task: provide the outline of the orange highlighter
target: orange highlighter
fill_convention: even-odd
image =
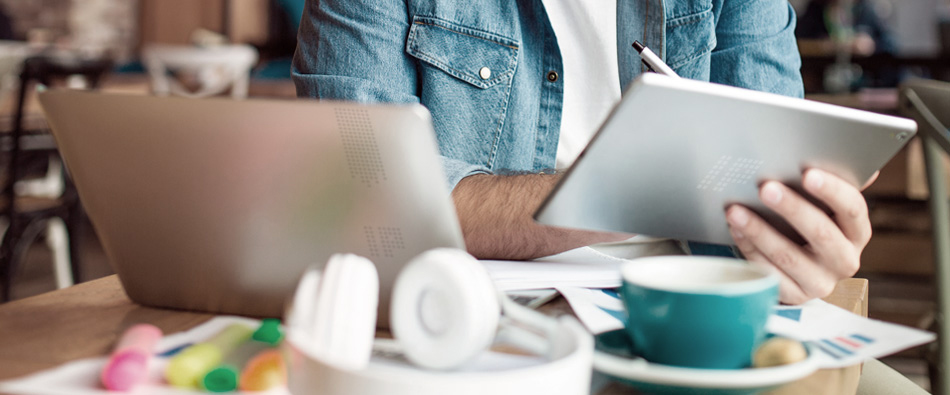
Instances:
[[[162,331],[153,325],[147,324],[137,324],[127,329],[121,337],[103,370],[100,377],[104,387],[111,391],[128,391],[148,378],[149,368],[149,363],[153,355],[155,346],[162,337]]]

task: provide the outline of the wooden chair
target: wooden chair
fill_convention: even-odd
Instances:
[[[950,205],[947,198],[947,186],[943,158],[950,150],[950,82],[927,80],[909,80],[900,85],[900,108],[901,114],[917,121],[919,129],[918,135],[922,138],[924,150],[929,193],[929,203],[932,217],[935,269],[935,283],[937,291],[937,309],[935,327],[938,337],[937,349],[927,358],[932,391],[936,394],[950,395]]]
[[[63,81],[75,76],[81,76],[90,88],[96,88],[104,75],[111,69],[111,61],[104,59],[84,59],[68,55],[52,55],[48,54],[31,57],[25,60],[20,75],[20,86],[18,91],[16,109],[8,143],[6,176],[0,197],[0,212],[7,221],[8,226],[0,245],[0,302],[10,300],[11,286],[21,260],[29,247],[44,230],[50,229],[48,236],[61,243],[67,238],[69,267],[71,282],[78,282],[81,278],[80,256],[78,247],[83,217],[83,211],[76,190],[67,174],[60,169],[53,169],[53,174],[59,170],[63,176],[62,193],[56,197],[18,194],[16,186],[24,174],[26,152],[23,142],[24,138],[35,137],[45,131],[25,130],[24,120],[27,97],[34,83],[52,86],[54,82]],[[56,155],[55,147],[47,147],[48,154]],[[59,162],[53,161],[53,166],[62,166]]]

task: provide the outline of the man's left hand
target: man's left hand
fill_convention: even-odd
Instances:
[[[805,191],[826,204],[833,211],[830,216],[787,186],[775,181],[769,181],[760,186],[759,197],[766,206],[780,215],[800,233],[806,241],[807,245],[798,245],[779,232],[749,209],[738,205],[728,206],[726,214],[734,241],[747,260],[754,264],[775,267],[781,275],[780,300],[785,303],[797,304],[829,295],[840,280],[854,276],[860,266],[860,257],[871,236],[871,228],[866,201],[858,189],[832,174],[816,169],[809,169],[803,175],[803,186]]]

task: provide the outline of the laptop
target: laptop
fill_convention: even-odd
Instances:
[[[765,180],[779,180],[809,198],[800,185],[804,169],[815,167],[833,173],[855,186],[861,186],[915,135],[918,126],[911,120],[728,86],[645,73],[628,87],[622,99],[574,164],[534,215],[543,224],[574,228],[624,232],[719,244],[733,244],[725,216],[725,207],[737,203],[749,207],[793,241],[804,244],[804,239],[783,219],[759,201],[758,188]],[[827,210],[820,201],[811,201]]]
[[[173,98],[60,90],[41,92],[39,98],[60,151],[102,245],[129,298],[147,306],[255,316],[280,316],[299,278],[309,265],[324,265],[333,253],[348,252],[367,257],[375,263],[380,277],[380,326],[387,325],[391,284],[403,265],[419,253],[437,247],[464,248],[464,242],[442,169],[428,111],[420,105],[365,105],[337,102]]]

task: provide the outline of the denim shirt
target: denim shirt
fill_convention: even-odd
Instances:
[[[541,172],[554,168],[561,116],[564,80],[575,76],[564,75],[558,44],[541,0],[483,0],[475,1],[429,0],[308,0],[302,20],[292,72],[299,97],[366,102],[421,103],[431,111],[450,191],[463,177],[478,173]],[[617,21],[619,74],[617,82],[623,88],[645,71],[631,43],[638,39],[662,57],[680,76],[793,96],[801,96],[800,58],[793,33],[796,19],[787,0],[617,0]]]

